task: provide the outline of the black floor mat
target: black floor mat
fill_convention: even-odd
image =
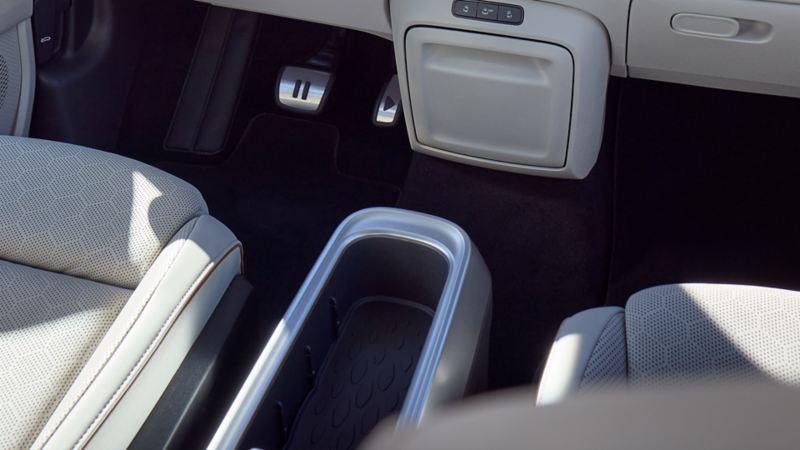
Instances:
[[[356,448],[359,444],[381,420],[399,411],[402,406],[432,320],[431,312],[392,299],[376,297],[362,300],[361,304],[354,307],[342,324],[340,339],[335,343],[317,377],[317,385],[307,398],[292,427],[290,440],[284,449],[326,449],[334,447],[341,450]]]
[[[203,165],[168,162],[158,166],[192,183],[201,190],[213,215],[230,227],[244,244],[246,277],[256,288],[260,302],[263,330],[271,330],[284,313],[297,290],[335,228],[350,213],[370,206],[393,206],[399,193],[396,188],[344,176],[337,171],[335,159],[339,136],[335,127],[318,123],[265,114],[257,117],[251,122],[238,147],[223,165]]]
[[[393,42],[381,38],[354,31],[348,31],[335,79],[324,108],[313,120],[337,126],[341,135],[336,164],[342,172],[367,179],[386,181],[401,186],[411,158],[406,129],[402,126],[384,128],[373,126],[372,117],[379,92],[395,71]],[[280,108],[275,101],[275,92],[278,75],[284,65],[301,65],[320,50],[335,28],[324,25],[267,16],[262,17],[262,30],[254,53],[234,126],[233,135],[238,135],[255,115],[266,112],[302,119],[308,116]]]
[[[800,134],[800,100],[633,80],[629,80],[624,86],[616,157],[615,246],[608,303],[622,305],[635,291],[661,284],[683,282],[737,283],[800,289],[800,210],[797,206],[800,198]]]

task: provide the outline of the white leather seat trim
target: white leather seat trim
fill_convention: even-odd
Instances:
[[[186,224],[160,254],[137,288],[113,325],[67,393],[33,445],[34,448],[79,448],[85,445],[126,393],[155,352],[188,303],[196,294],[218,263],[240,245],[233,234],[220,222],[209,216],[202,216]],[[209,301],[217,302],[218,298],[209,297]],[[184,354],[174,356],[182,361]],[[195,324],[200,329],[203,324]]]
[[[619,314],[624,314],[624,309],[617,307],[602,307],[581,312],[567,319],[562,323],[548,357],[538,390],[537,399],[537,405],[544,405],[558,403],[571,394],[578,391],[584,372],[595,345],[607,323],[615,316]]]
[[[234,277],[241,272],[241,249],[236,247],[227,256],[213,267],[212,272],[205,283],[197,292],[171,328],[166,336],[129,389],[113,409],[95,434],[88,442],[85,448],[94,449],[124,448],[130,444],[167,387],[211,315],[217,306],[217,302],[224,294]]]

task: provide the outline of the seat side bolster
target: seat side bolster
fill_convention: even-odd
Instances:
[[[221,260],[202,286],[183,310],[157,349],[117,404],[112,408],[93,436],[87,436],[86,449],[104,449],[128,447],[165,391],[217,306],[218,300],[223,297],[235,276],[240,273],[241,263],[241,248],[236,247]]]
[[[212,311],[221,296],[211,295],[226,280],[213,276],[218,267],[223,267],[227,282],[241,270],[241,245],[232,233],[216,219],[206,215],[193,220],[184,226],[162,252],[134,292],[131,298],[65,396],[35,442],[33,448],[81,448],[91,439],[132,386],[190,304],[195,301],[205,302]],[[198,331],[204,326],[203,322],[192,324]],[[231,256],[237,264],[225,263]],[[186,351],[192,346],[184,339]],[[186,355],[175,355],[180,361]]]
[[[602,333],[609,321],[619,314],[624,314],[624,309],[617,307],[602,307],[581,312],[567,319],[562,323],[550,352],[539,386],[537,398],[537,405],[545,405],[559,402],[579,390],[583,376],[592,353]]]

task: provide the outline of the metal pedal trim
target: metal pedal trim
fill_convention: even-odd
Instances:
[[[381,92],[376,104],[373,116],[373,122],[376,126],[385,127],[390,127],[396,125],[401,114],[402,109],[400,88],[398,76],[395,74],[386,84]]]
[[[312,114],[317,114],[321,112],[327,99],[333,80],[333,74],[323,71],[293,66],[286,66],[281,71],[276,89],[276,100],[279,106],[297,112]]]

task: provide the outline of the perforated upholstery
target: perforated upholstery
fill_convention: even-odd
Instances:
[[[193,186],[150,166],[122,157],[77,146],[46,141],[0,136],[0,257],[23,264],[126,288],[135,288],[168,240],[188,221],[208,211],[201,195]]]
[[[66,392],[131,295],[131,291],[3,261],[0,261],[0,448],[29,448]]]
[[[537,402],[541,405],[555,403],[574,393],[621,386],[647,387],[704,383],[723,383],[746,379],[750,381],[767,381],[800,387],[800,292],[749,286],[695,284],[662,286],[648,289],[633,295],[625,308],[598,308],[582,312],[568,319],[563,323],[552,349],[541,380]]]
[[[580,391],[590,391],[617,387],[625,383],[627,376],[627,361],[625,325],[625,313],[619,313],[612,316],[603,329],[593,349],[580,382]]]
[[[764,378],[792,385],[800,385],[800,293],[790,291],[757,287],[717,285],[696,285],[688,284],[657,287],[640,292],[631,298],[626,308],[627,333],[630,382],[636,385],[695,382],[700,381],[717,382],[743,377]]]

